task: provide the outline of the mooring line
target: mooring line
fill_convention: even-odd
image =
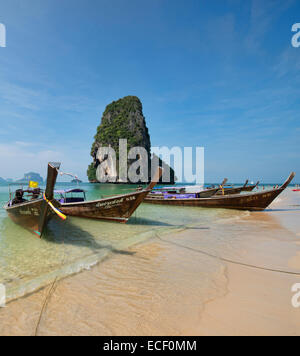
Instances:
[[[172,244],[192,251],[197,252],[212,258],[217,259],[221,261],[229,263],[246,267],[261,270],[285,274],[300,276],[300,272],[296,272],[281,270],[268,268],[244,263],[237,261],[235,261],[211,254],[205,251],[191,248],[187,246],[182,245],[172,241],[168,241],[161,238],[156,232],[156,237],[162,241],[166,243]]]
[[[35,336],[37,336],[39,328],[42,318],[43,315],[51,296],[55,289],[55,285],[58,277],[57,276],[52,284],[50,289],[44,301],[39,317],[35,330]]]
[[[58,276],[56,276],[47,294],[40,312],[39,318],[35,329],[35,336],[38,336],[39,327],[45,310],[46,310],[48,303],[51,297],[55,290],[57,281],[58,281]],[[64,240],[65,232],[65,228],[63,228],[63,252],[64,250],[62,265],[64,265],[65,261],[66,254],[65,249],[65,238]]]

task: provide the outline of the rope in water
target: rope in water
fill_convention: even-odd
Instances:
[[[261,270],[279,273],[293,275],[300,276],[299,272],[288,271],[259,266],[244,263],[237,261],[235,261],[228,259],[215,255],[212,254],[202,250],[195,249],[170,241],[165,240],[162,238],[156,233],[156,237],[162,241],[166,243],[172,244],[192,251],[197,252],[212,258],[217,259],[221,261],[229,263],[246,267]]]

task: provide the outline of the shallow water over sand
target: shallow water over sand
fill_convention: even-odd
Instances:
[[[74,218],[68,218],[65,223],[56,218],[50,223],[44,238],[40,240],[13,223],[7,216],[5,210],[0,209],[0,283],[6,284],[8,301],[14,299],[47,285],[56,278],[60,278],[75,273],[92,266],[105,258],[112,257],[121,261],[131,254],[128,247],[156,236],[164,236],[167,232],[188,229],[197,233],[197,237],[185,242],[186,248],[197,249],[201,238],[201,248],[210,253],[217,255],[221,254],[231,258],[241,258],[241,251],[247,246],[247,237],[255,236],[263,233],[265,239],[274,239],[273,232],[276,221],[267,214],[243,212],[239,211],[192,208],[168,207],[154,205],[142,204],[127,225]],[[213,276],[219,275],[222,281],[222,265],[215,261],[209,259],[202,264],[197,263],[197,268],[204,273],[203,277],[207,284],[202,281],[198,288],[202,288],[206,299],[211,292],[222,293],[222,287],[219,292]],[[127,192],[134,187],[125,186],[84,184],[88,199],[97,199],[101,195],[107,195]],[[183,272],[186,267],[180,265],[180,255],[173,254],[174,265],[178,264],[182,270],[182,281],[187,280]],[[7,187],[1,186],[0,191],[1,206],[7,199]],[[170,279],[175,272],[178,278],[178,272],[170,271]],[[141,267],[142,272],[148,265],[144,263]],[[289,201],[288,206],[297,204]],[[283,196],[288,197],[289,192]],[[155,273],[150,271],[146,273]]]

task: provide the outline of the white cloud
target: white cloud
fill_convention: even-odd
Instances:
[[[38,173],[45,178],[47,167],[47,163],[53,161],[57,161],[62,163],[62,169],[78,174],[80,178],[87,180],[85,172],[89,161],[89,155],[85,150],[75,149],[68,149],[59,147],[59,149],[51,147],[47,148],[35,145],[31,143],[23,142],[17,142],[9,144],[0,144],[0,177],[6,178],[21,179],[25,173],[29,171],[33,171]]]
[[[54,151],[50,150],[39,150],[41,151],[28,150],[29,144],[12,143],[14,144],[0,144],[0,176],[6,178],[22,178],[23,174],[28,171],[35,171],[39,173],[43,176],[46,174],[46,165],[48,161],[57,160],[62,160],[65,156],[59,152]]]

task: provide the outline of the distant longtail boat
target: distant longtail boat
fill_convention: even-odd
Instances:
[[[216,194],[219,195],[229,195],[238,194],[244,192],[252,192],[259,184],[259,182],[258,181],[256,185],[248,185],[248,181],[247,179],[245,183],[243,186],[239,187],[233,187],[227,188],[225,187],[217,192]]]
[[[179,196],[174,195],[173,197],[163,196],[157,196],[153,195],[149,196],[145,199],[145,203],[180,206],[202,207],[207,208],[218,208],[233,209],[255,211],[261,211],[266,209],[289,185],[295,176],[295,173],[291,173],[287,180],[280,188],[261,192],[245,194],[239,194],[216,196],[216,195],[209,198],[199,198],[191,196],[190,198],[182,198]]]

